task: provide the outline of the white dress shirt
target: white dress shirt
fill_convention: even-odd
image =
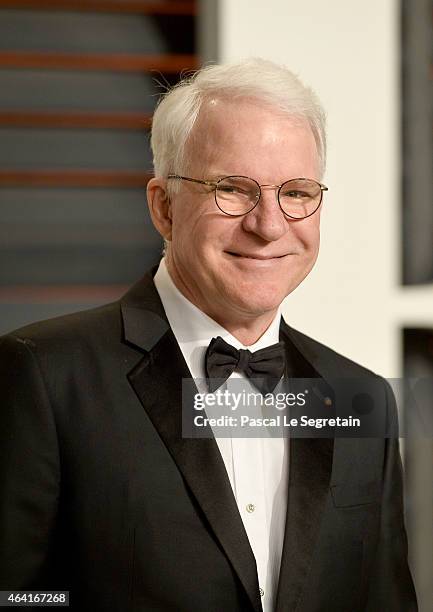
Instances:
[[[264,612],[274,611],[280,569],[287,503],[288,465],[288,438],[252,438],[218,437],[216,439],[249,541],[256,560],[261,599]],[[190,302],[175,286],[162,259],[154,281],[171,327],[193,378],[205,379],[204,362],[205,352],[212,338],[219,336],[237,349],[248,349],[253,352],[279,342],[280,310],[267,330],[255,344],[247,347],[243,345],[225,329]],[[230,378],[244,377],[242,373],[234,372]],[[207,391],[198,385],[200,393]]]

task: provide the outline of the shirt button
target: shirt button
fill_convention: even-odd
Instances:
[[[264,591],[260,586],[259,590],[260,596],[263,597],[264,595]]]
[[[246,509],[248,513],[253,513],[255,509],[255,508],[254,504],[250,504],[252,503],[248,504],[247,503]]]

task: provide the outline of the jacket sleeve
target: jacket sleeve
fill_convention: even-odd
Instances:
[[[380,538],[375,558],[365,612],[416,612],[418,609],[415,591],[407,560],[408,545],[404,522],[402,466],[399,449],[397,409],[394,396],[390,386],[386,381],[387,406],[389,419],[389,437],[385,441],[386,450],[383,475],[383,483]]]
[[[59,494],[60,471],[59,454],[55,424],[47,388],[34,349],[33,341],[9,335],[0,339],[0,392],[1,396],[0,413],[0,590],[20,590],[43,587],[45,573],[49,564],[50,549],[54,541],[54,532]]]

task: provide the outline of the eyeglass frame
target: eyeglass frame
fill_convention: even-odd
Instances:
[[[229,216],[236,217],[243,216],[251,212],[259,203],[262,193],[262,187],[278,189],[276,193],[278,205],[283,214],[293,220],[303,220],[313,215],[320,207],[323,200],[323,192],[328,191],[328,187],[321,183],[313,179],[308,179],[304,177],[293,178],[283,182],[281,185],[265,184],[260,184],[253,178],[242,175],[231,175],[222,177],[215,181],[196,179],[175,174],[169,174],[166,179],[179,179],[188,181],[213,187],[215,203],[220,211]],[[259,188],[257,201],[249,210],[243,213],[236,214],[228,213],[219,206],[217,198],[218,183],[230,178],[244,178],[253,181]],[[297,180],[307,180],[313,182],[319,186],[320,190],[320,199],[318,204],[314,211],[303,217],[294,217],[285,212],[282,207],[280,201],[280,190],[286,183]]]

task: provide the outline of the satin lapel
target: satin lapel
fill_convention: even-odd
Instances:
[[[280,612],[295,611],[305,588],[307,588],[307,579],[320,527],[323,510],[327,499],[332,462],[332,440],[324,439],[304,439],[299,438],[290,440],[290,472],[286,523],[276,609]]]
[[[328,496],[333,454],[333,439],[324,439],[292,438],[290,442],[290,452],[288,501],[286,522],[276,608],[277,612],[295,612],[300,601],[302,593],[307,586],[307,578],[317,540],[324,508]],[[287,347],[288,377],[311,378],[319,376],[318,362],[314,355],[307,355],[300,347],[295,345],[287,327],[283,321],[281,331]]]
[[[144,357],[128,376],[130,383],[184,478],[187,486],[197,501],[207,521],[239,578],[251,601],[252,607],[256,612],[262,612],[255,560],[236,503],[220,452],[214,438],[202,439],[182,439],[182,378],[189,378],[190,374],[180,349],[165,317],[159,297],[152,282],[147,279],[147,290],[142,286],[126,295],[122,305],[126,341],[145,349]]]

